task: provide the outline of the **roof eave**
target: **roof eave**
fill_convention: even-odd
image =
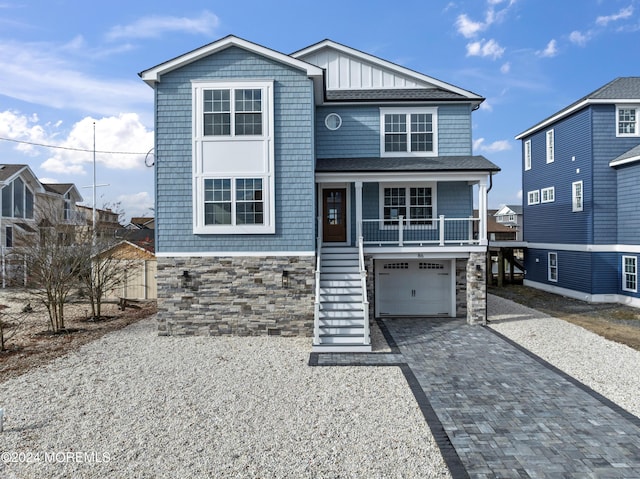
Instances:
[[[571,107],[561,111],[519,134],[515,138],[516,140],[520,140],[540,130],[545,128],[558,121],[590,105],[605,104],[635,104],[640,103],[640,99],[635,99],[627,98],[625,99],[587,99]]]
[[[162,75],[177,69],[183,66],[228,48],[234,46],[259,54],[303,71],[310,77],[315,78],[322,78],[323,74],[323,70],[316,66],[306,62],[268,48],[231,35],[223,38],[153,67],[143,71],[138,74],[143,81],[152,87],[159,82]]]

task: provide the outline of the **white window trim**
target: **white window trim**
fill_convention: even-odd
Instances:
[[[540,203],[550,203],[555,201],[555,188],[553,187],[548,187],[540,190]],[[546,200],[545,197],[545,193],[546,195]]]
[[[557,252],[549,252],[548,254],[547,269],[548,277],[548,281],[557,283],[558,281],[559,274],[558,269],[558,257]],[[552,278],[552,274],[551,257],[554,256],[555,258],[555,266],[552,268],[555,269],[555,279]]]
[[[438,156],[438,107],[427,107],[423,108],[414,107],[410,108],[380,108],[380,157],[431,157]],[[411,114],[421,114],[419,113],[432,114],[433,151],[429,152],[420,151],[416,152],[407,151],[403,152],[385,152],[385,115],[390,114],[410,115]],[[407,135],[408,139],[407,148],[410,148],[410,121],[407,121]]]
[[[616,137],[636,137],[640,136],[640,117],[639,119],[640,111],[640,105],[630,104],[628,105],[616,105],[615,120],[615,125]],[[619,110],[623,110],[628,109],[636,109],[635,133],[631,134],[627,133],[619,133]]]
[[[629,292],[638,292],[637,284],[638,286],[638,271],[637,266],[638,268],[637,256],[623,255],[622,258],[622,290]],[[633,275],[635,278],[635,283],[636,287],[632,289],[633,288],[627,288],[626,285],[627,273],[625,269],[625,259],[630,259],[634,260],[635,272]]]
[[[584,203],[584,190],[583,181],[572,182],[572,212],[579,212],[583,211]],[[576,201],[577,197],[576,194],[576,185],[580,185],[581,196],[580,201],[579,206]]]
[[[540,194],[539,190],[532,190],[527,193],[528,201],[527,205],[532,205],[539,204],[540,202]]]
[[[398,229],[398,225],[384,225],[384,188],[404,188],[406,192],[406,198],[407,202],[406,207],[407,211],[410,212],[410,188],[415,187],[426,187],[431,188],[432,202],[432,218],[427,220],[423,219],[416,219],[416,221],[431,221],[431,225],[417,224],[419,225],[411,225],[412,228],[417,229],[423,229],[428,230],[437,228],[438,217],[437,210],[437,182],[421,182],[417,183],[379,183],[379,221],[380,229]],[[403,218],[410,221],[413,219],[406,216]]]
[[[193,182],[193,234],[275,234],[275,182],[274,173],[275,169],[274,134],[274,106],[273,81],[230,80],[224,81],[204,81],[194,80],[192,84],[192,123],[193,141],[192,160]],[[218,136],[203,136],[203,89],[262,89],[263,126],[262,135]],[[263,180],[264,225],[205,225],[204,202],[204,179],[230,179],[234,186],[236,179],[259,178]],[[248,151],[260,151],[262,156],[255,163],[261,165],[261,169],[243,169],[232,161],[226,162],[224,171],[207,171],[204,166],[203,151],[207,143],[233,147],[234,151],[242,151],[246,145]],[[235,223],[235,212],[232,211],[233,222]]]
[[[531,145],[531,140],[527,140],[524,144],[524,167],[525,171],[531,170],[532,166]]]
[[[546,164],[553,163],[555,158],[555,139],[554,128],[546,131],[545,135],[546,141]]]

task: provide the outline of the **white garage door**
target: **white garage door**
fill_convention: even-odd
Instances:
[[[454,303],[451,270],[451,261],[443,260],[411,260],[407,261],[387,260],[378,260],[375,267],[377,280],[376,285],[377,310],[379,315],[416,316],[435,315],[455,315],[452,310]]]

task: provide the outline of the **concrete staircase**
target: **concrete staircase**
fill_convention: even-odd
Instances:
[[[371,347],[368,329],[364,326],[369,317],[364,313],[362,282],[359,269],[358,248],[350,247],[326,247],[321,250],[319,310],[315,319],[319,334],[313,346],[313,352],[371,352]]]

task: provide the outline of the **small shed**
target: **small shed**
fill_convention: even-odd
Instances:
[[[153,243],[143,241],[137,242],[123,240],[108,250],[116,261],[121,262],[125,271],[124,280],[121,285],[109,291],[107,295],[109,299],[118,298],[123,298],[139,300],[157,299],[157,284],[156,280],[157,266],[157,262],[154,251]]]

